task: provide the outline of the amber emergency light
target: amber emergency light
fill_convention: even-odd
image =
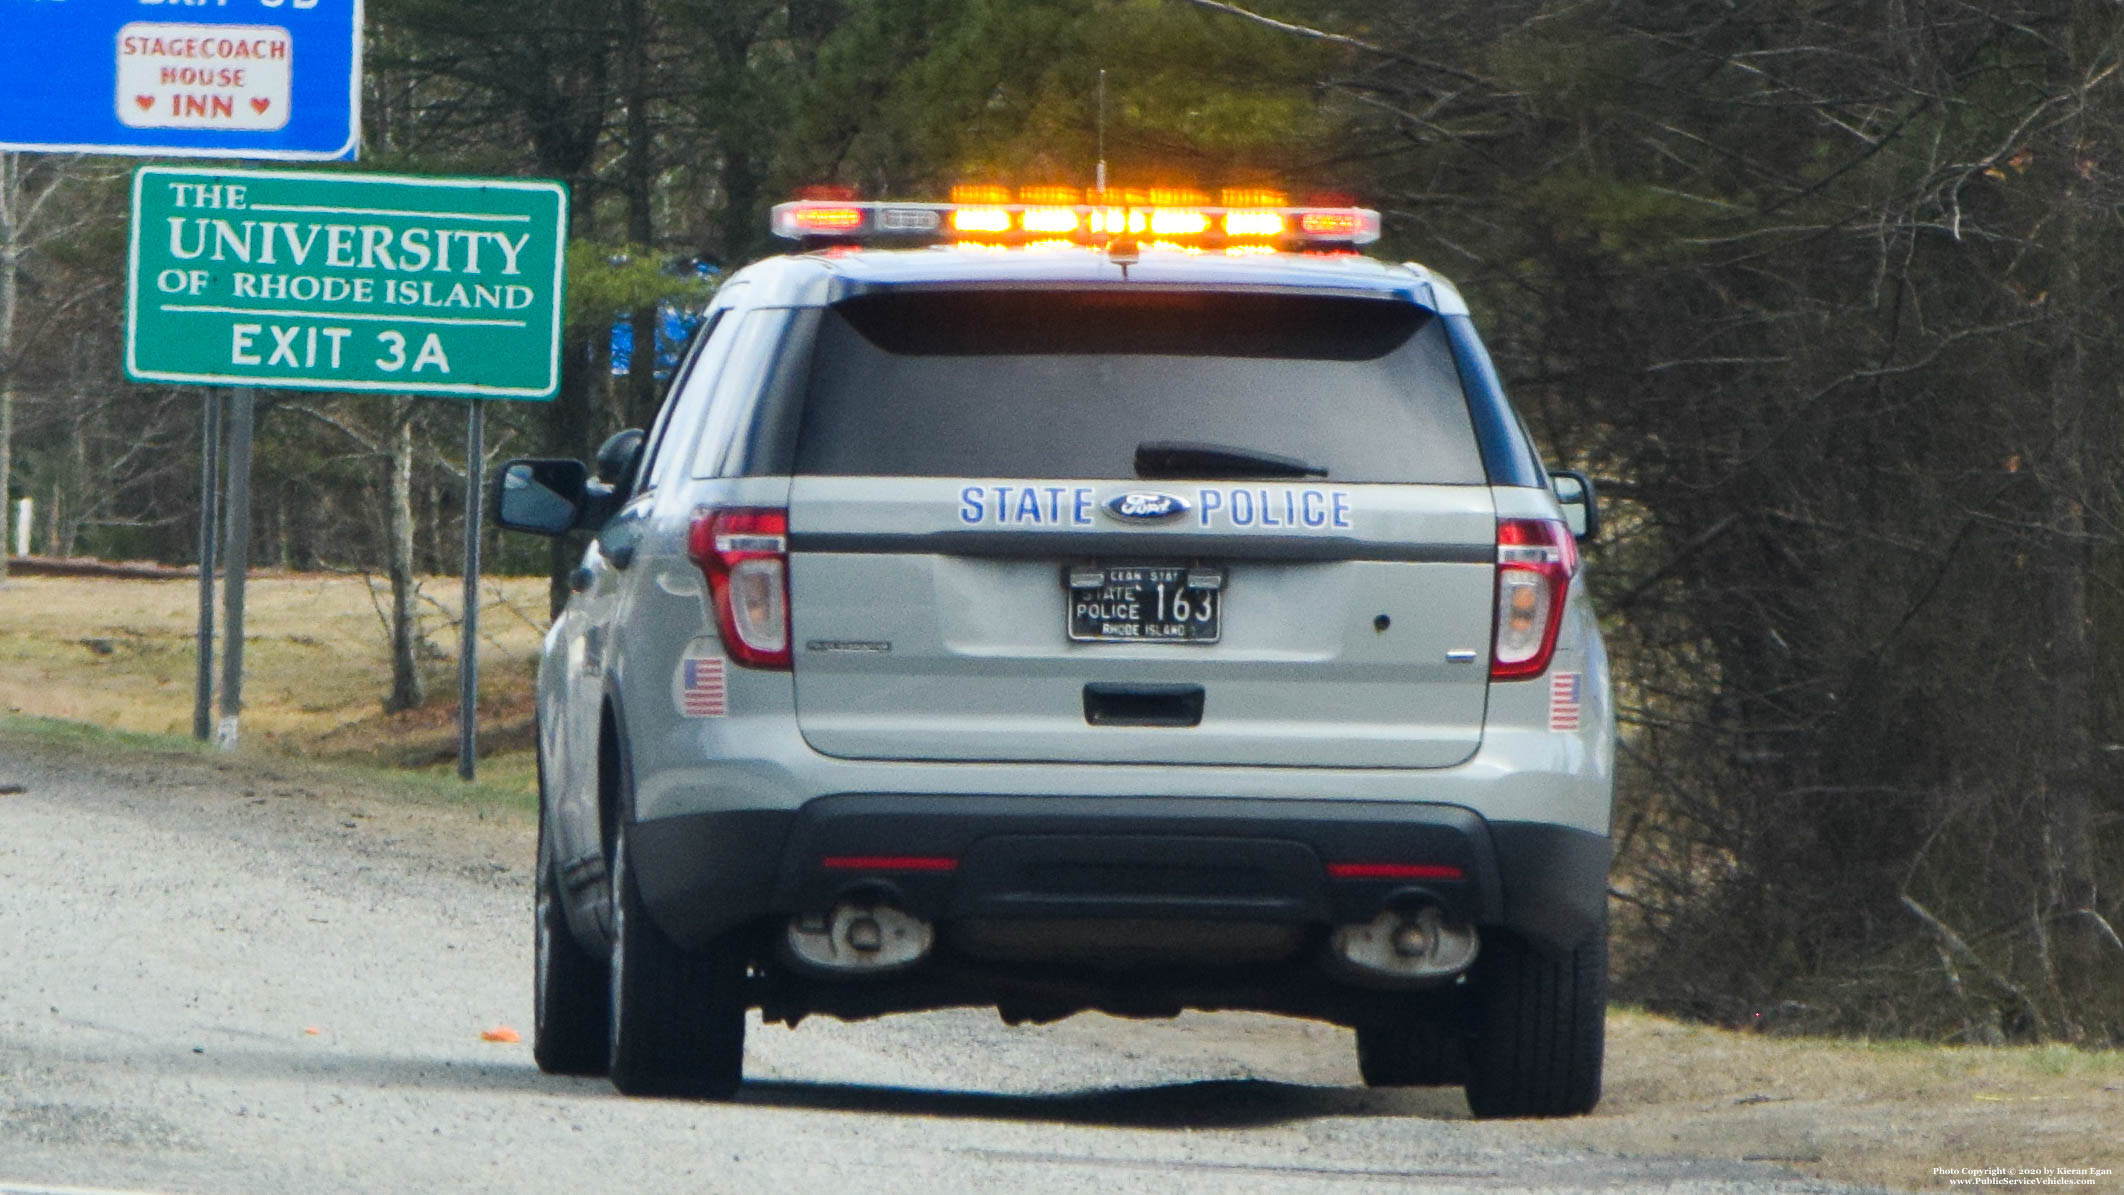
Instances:
[[[1380,217],[1376,210],[1352,207],[1290,206],[1284,193],[1257,188],[1226,189],[1212,202],[1206,192],[1175,188],[1128,189],[1086,194],[1065,186],[1009,188],[985,184],[954,186],[950,203],[922,203],[804,198],[774,206],[770,224],[775,235],[811,244],[965,243],[989,246],[1104,245],[1117,236],[1141,242],[1146,248],[1251,253],[1283,249],[1337,249],[1372,243],[1380,237]]]

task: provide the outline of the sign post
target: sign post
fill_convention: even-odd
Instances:
[[[251,527],[249,498],[255,401],[253,391],[246,387],[237,389],[227,402],[227,468],[223,595],[225,614],[222,690],[215,742],[222,750],[233,750],[237,743],[242,697],[245,604],[249,541]]]
[[[484,400],[474,398],[468,403],[464,503],[464,583],[460,662],[460,722],[458,776],[467,782],[476,777],[476,706],[478,675],[477,646],[483,493]]]
[[[278,160],[351,160],[358,149],[362,0],[168,0],[0,0],[0,149]]]
[[[466,471],[465,611],[460,626],[460,774],[470,780],[476,767],[477,623],[484,398],[548,400],[559,390],[567,195],[552,182],[147,166],[135,172],[127,291],[126,372],[133,380],[239,387],[228,411],[226,622],[220,743],[234,745],[240,708],[243,551],[247,544],[251,386],[469,398]]]
[[[218,392],[208,391],[203,405],[201,447],[201,502],[198,543],[199,603],[193,737],[204,743],[212,737],[213,659],[214,614],[213,605],[217,529],[218,459],[222,402]]]

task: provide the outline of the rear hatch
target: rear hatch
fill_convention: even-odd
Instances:
[[[790,498],[790,601],[797,711],[804,738],[825,754],[869,759],[1443,767],[1468,759],[1481,741],[1494,591],[1495,517],[1469,416],[1440,323],[1428,309],[1384,298],[1121,288],[1051,291],[899,290],[860,296],[827,311],[812,355]]]

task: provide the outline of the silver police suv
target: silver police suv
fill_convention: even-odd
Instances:
[[[1606,984],[1606,907],[1614,734],[1607,663],[1576,550],[1598,517],[1584,476],[1544,471],[1452,284],[1419,266],[1380,263],[1329,244],[1163,247],[1124,235],[1089,244],[951,244],[949,205],[794,205],[775,214],[815,250],[752,264],[718,289],[651,429],[614,436],[595,461],[512,460],[496,478],[498,520],[520,532],[594,534],[540,662],[536,1059],[549,1073],[607,1074],[623,1093],[723,1098],[739,1088],[749,1009],[768,1022],[989,1005],[1011,1024],[1075,1015],[1171,1016],[1184,1009],[1257,1009],[1351,1026],[1369,1085],[1463,1085],[1478,1116],[1582,1114],[1599,1099]],[[878,247],[866,228],[917,246]]]

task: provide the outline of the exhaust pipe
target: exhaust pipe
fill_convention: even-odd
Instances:
[[[790,920],[785,940],[790,955],[802,965],[819,971],[846,976],[886,973],[908,967],[926,957],[934,944],[934,928],[929,922],[874,898],[869,900],[843,899],[827,913],[799,915]]]
[[[1449,978],[1466,970],[1473,963],[1479,948],[1479,936],[1472,925],[1450,919],[1436,902],[1428,900],[1389,906],[1368,924],[1339,926],[1330,941],[1331,957],[1357,980],[1390,986],[1413,985]]]

